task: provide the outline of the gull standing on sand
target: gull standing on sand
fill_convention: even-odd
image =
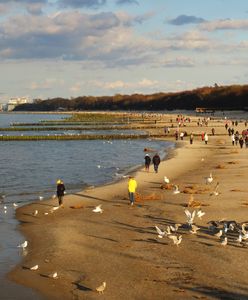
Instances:
[[[219,194],[218,190],[219,186],[219,182],[217,182],[216,187],[215,185],[214,191],[210,193],[210,196],[218,196]]]
[[[38,269],[40,267],[38,265],[35,265],[29,269],[33,271]]]
[[[223,230],[220,230],[219,232],[214,235],[219,238],[222,236],[223,232]]]
[[[176,223],[174,226],[170,225],[169,227],[172,232],[177,232],[178,228],[183,225],[179,223]]]
[[[103,213],[103,209],[101,207],[103,206],[101,204],[97,206],[91,211],[98,213]]]
[[[206,184],[211,184],[213,181],[212,173],[210,173],[209,177],[204,178],[206,179]]]
[[[18,204],[14,203],[13,204],[14,207],[18,207]]]
[[[44,199],[44,197],[43,196],[39,196],[39,199],[40,201]]]
[[[178,185],[174,185],[173,187],[174,191],[173,189],[173,194],[179,194],[180,193]]]
[[[96,290],[99,294],[103,294],[104,291],[106,287],[106,282],[103,282],[101,286],[100,284],[100,286],[96,288]]]
[[[36,210],[33,212],[33,216],[37,216],[38,214],[38,210]]]
[[[225,237],[223,241],[221,243],[222,246],[226,246],[228,241],[227,242],[227,237]]]
[[[163,238],[166,233],[166,232],[161,230],[159,227],[155,226],[156,230],[158,234],[159,239],[160,238]]]
[[[165,175],[164,177],[164,182],[168,184],[170,183],[169,177],[168,179]]]
[[[49,278],[58,279],[58,275],[57,272],[53,272],[55,273],[51,273],[50,275],[48,275]]]
[[[23,249],[27,247],[28,243],[28,241],[24,241],[23,243],[17,246],[17,247],[22,248],[23,248]]]

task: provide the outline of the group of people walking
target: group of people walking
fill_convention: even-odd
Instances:
[[[152,160],[149,154],[146,154],[144,158],[145,160],[145,169],[148,173],[149,171],[150,166],[151,162],[152,162],[154,166],[154,170],[157,174],[158,172],[158,167],[160,163],[161,159],[160,161],[160,157],[157,152],[153,157]]]

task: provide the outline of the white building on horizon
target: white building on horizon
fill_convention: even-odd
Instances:
[[[29,103],[29,101],[30,103],[29,98],[25,97],[15,97],[13,98],[12,98],[8,101],[7,106],[7,111],[11,111],[17,106],[21,104]]]

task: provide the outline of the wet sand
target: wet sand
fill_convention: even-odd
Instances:
[[[210,121],[208,127],[197,127],[196,123],[192,122],[181,129],[200,134],[202,130],[209,132],[209,141],[206,146],[199,136],[195,136],[193,146],[189,142],[189,137],[177,143],[177,147],[168,159],[160,164],[158,174],[154,173],[152,165],[148,174],[143,168],[135,173],[140,198],[133,207],[129,206],[127,191],[127,178],[112,184],[82,191],[77,194],[65,196],[65,208],[49,212],[57,204],[56,200],[41,201],[17,209],[17,217],[21,222],[20,229],[29,242],[26,258],[7,276],[16,282],[35,289],[48,299],[113,299],[248,299],[247,277],[248,263],[246,258],[248,251],[245,241],[240,244],[236,241],[238,232],[227,232],[228,244],[222,247],[221,240],[208,228],[210,220],[226,219],[241,222],[248,221],[248,188],[246,183],[248,170],[247,150],[231,145],[231,139],[226,133],[224,122]],[[201,219],[196,217],[193,222],[201,228],[197,234],[191,234],[187,225],[184,210],[193,194],[194,200],[190,205],[200,207],[206,213]],[[182,243],[177,247],[169,237],[158,238],[154,225],[163,229],[176,223],[182,223],[176,235],[182,235]],[[162,189],[164,176],[169,177],[171,182],[178,185],[181,193],[175,195],[172,190]],[[105,280],[107,285],[104,294],[100,296],[94,289]],[[103,213],[99,214],[92,212],[93,207],[102,203]],[[219,196],[210,196],[217,182],[219,182]],[[207,186],[204,179],[212,172],[214,180]],[[35,271],[28,270],[30,266],[39,264],[39,269]],[[51,279],[48,274],[58,272],[58,279]],[[216,136],[211,136],[211,127],[216,128]],[[240,131],[245,128],[242,123],[236,128]],[[32,215],[36,208],[39,212],[37,216]],[[191,212],[198,208],[188,207]]]

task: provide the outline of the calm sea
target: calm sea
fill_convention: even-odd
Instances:
[[[55,193],[56,187],[56,180],[59,178],[63,179],[68,193],[81,190],[88,186],[95,186],[108,183],[120,179],[124,175],[144,164],[144,148],[150,148],[155,150],[164,158],[169,148],[175,146],[170,142],[147,140],[119,140],[105,141],[101,140],[85,141],[26,141],[0,142],[0,202],[0,247],[0,276],[1,280],[0,289],[1,295],[5,295],[3,299],[34,299],[34,296],[33,291],[18,286],[4,279],[4,275],[15,265],[20,261],[22,254],[16,246],[24,240],[16,228],[18,224],[15,218],[15,210],[13,206],[14,201],[20,206],[39,199],[39,197],[50,198]],[[65,115],[39,114],[0,114],[0,127],[9,127],[11,123],[20,122],[38,122],[41,120],[55,120],[66,117]],[[20,290],[24,298],[15,298],[16,292]],[[104,131],[104,134],[113,134],[113,131]],[[59,133],[49,131],[49,134]],[[8,132],[9,136],[15,132]],[[7,206],[6,214],[4,207]],[[7,134],[1,131],[0,134]],[[36,294],[35,299],[39,299]],[[25,135],[30,133],[25,132]]]

